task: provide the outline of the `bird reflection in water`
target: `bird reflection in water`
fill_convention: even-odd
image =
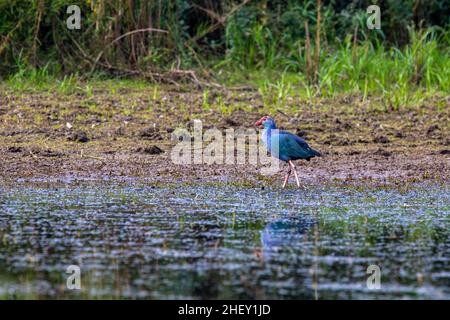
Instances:
[[[280,218],[268,223],[265,228],[261,232],[261,240],[264,252],[279,248],[280,247],[291,247],[301,242],[303,237],[317,222],[314,217],[307,215],[302,215],[294,218],[290,217]]]

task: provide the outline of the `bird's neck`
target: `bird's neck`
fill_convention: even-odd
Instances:
[[[264,130],[270,132],[270,130],[275,129],[276,129],[276,125],[273,123],[269,123],[271,124],[267,124],[264,128]]]
[[[275,124],[269,124],[271,125],[267,125],[266,128],[265,126],[263,132],[269,135],[271,134],[271,130],[276,129],[276,128]]]
[[[270,143],[270,139],[271,135],[273,129],[276,129],[275,125],[271,125],[271,126],[264,127],[262,134],[262,139],[264,143],[265,143],[268,147]]]

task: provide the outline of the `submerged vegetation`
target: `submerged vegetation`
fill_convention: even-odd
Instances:
[[[402,193],[395,189],[355,189],[338,187],[312,187],[302,192],[301,198],[295,188],[282,191],[275,188],[258,189],[239,186],[178,184],[174,186],[161,185],[156,188],[137,182],[87,182],[57,183],[41,182],[21,183],[2,188],[4,193],[0,208],[6,213],[0,216],[0,280],[0,299],[121,299],[125,298],[256,299],[446,299],[450,296],[447,272],[450,262],[446,249],[449,239],[449,186],[416,184]],[[67,265],[79,264],[82,271],[81,290],[66,290]],[[366,287],[368,265],[380,265],[382,272],[382,287],[378,290],[371,290]]]

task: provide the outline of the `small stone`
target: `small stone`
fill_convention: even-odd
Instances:
[[[303,138],[306,139],[308,135],[308,132],[305,130],[298,129],[297,128],[296,133],[298,136]]]
[[[374,143],[380,143],[385,144],[390,142],[388,138],[386,136],[380,135],[382,136],[376,136],[373,140]]]
[[[89,141],[89,139],[86,133],[87,132],[81,131],[76,131],[68,137],[68,140],[83,143],[85,143]]]
[[[125,128],[122,126],[117,127],[114,131],[114,135],[119,136],[124,136],[125,134]]]
[[[143,128],[139,133],[139,136],[144,139],[153,140],[162,140],[162,136],[157,128],[153,127]]]
[[[136,149],[136,152],[147,154],[151,154],[154,155],[164,153],[164,152],[162,149],[155,145],[151,145],[153,146],[145,147],[140,147]]]
[[[228,118],[225,118],[225,123],[230,126],[238,126],[239,124],[236,120],[230,117],[226,117]]]
[[[435,131],[440,129],[438,125],[436,124],[434,125],[432,125],[428,127],[427,131],[427,135],[430,135],[435,132]]]
[[[49,149],[45,149],[38,152],[39,155],[45,157],[62,157],[64,154],[60,152]]]
[[[375,155],[380,155],[385,157],[389,157],[393,155],[392,154],[391,152],[381,148],[374,152]]]
[[[23,151],[23,148],[18,146],[11,146],[7,148],[7,151],[11,153],[18,153]]]

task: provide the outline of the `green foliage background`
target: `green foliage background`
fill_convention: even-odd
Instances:
[[[440,108],[445,108],[450,90],[450,2],[446,0],[377,0],[238,0],[152,0],[111,0],[105,1],[83,0],[34,0],[28,1],[0,0],[0,76],[16,88],[38,87],[48,84],[66,90],[79,80],[95,77],[140,77],[162,82],[197,81],[191,70],[208,85],[220,83],[228,84],[243,83],[256,86],[267,104],[282,105],[292,93],[310,101],[315,97],[334,97],[341,94],[356,94],[364,104],[370,96],[376,97],[387,111],[405,106],[421,106],[426,100],[433,101]],[[366,8],[372,4],[378,4],[381,9],[381,30],[369,30],[366,25],[367,17]],[[68,5],[80,6],[82,15],[81,30],[69,30],[66,25]]]
[[[305,44],[305,20],[309,23],[312,42],[314,42],[316,15],[316,1],[306,0],[274,0],[252,1],[241,7],[213,32],[204,32],[218,21],[201,7],[223,16],[241,2],[228,0],[215,1],[211,0],[167,0],[163,1],[117,0],[102,1],[86,0],[34,0],[28,1],[0,0],[0,74],[15,73],[23,65],[41,67],[50,62],[52,71],[82,72],[91,66],[98,54],[106,48],[99,67],[104,63],[108,65],[155,69],[168,68],[176,64],[186,69],[203,64],[231,63],[245,67],[270,68],[283,66],[301,70],[301,49]],[[448,34],[444,32],[450,26],[450,2],[445,0],[426,0],[386,1],[360,0],[349,1],[334,0],[322,2],[322,20],[321,33],[323,49],[329,51],[341,45],[347,38],[356,36],[358,41],[402,47],[410,42],[409,28],[428,28],[434,26],[440,35],[445,34],[442,40],[448,46]],[[366,8],[374,2],[381,6],[382,29],[378,31],[368,30],[366,26]],[[68,16],[67,7],[73,4],[80,6],[82,14],[82,30],[68,30],[65,23]],[[107,48],[114,39],[128,32],[144,28],[166,29],[169,33],[141,32],[125,37]]]

